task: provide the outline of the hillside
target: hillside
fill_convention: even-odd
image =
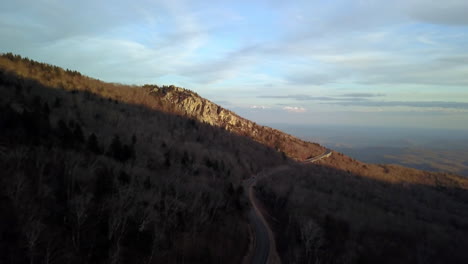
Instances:
[[[156,85],[134,86],[107,83],[84,76],[77,72],[37,62],[10,54],[0,56],[0,169],[2,173],[0,193],[0,263],[220,263],[240,263],[250,242],[247,217],[247,202],[242,187],[242,180],[256,174],[265,176],[258,182],[257,195],[263,201],[271,216],[269,220],[275,231],[278,249],[284,263],[466,263],[465,250],[468,246],[468,180],[455,175],[428,172],[396,166],[363,163],[337,152],[313,164],[297,162],[322,154],[326,150],[320,145],[303,141],[274,129],[258,125],[183,88]]]
[[[228,263],[240,263],[249,243],[248,228],[245,213],[246,202],[241,185],[242,179],[265,168],[287,162],[286,156],[277,151],[247,138],[178,114],[173,104],[150,94],[149,87],[137,87],[106,83],[83,76],[77,72],[39,63],[10,54],[0,57],[0,169],[1,173],[0,204],[0,263],[82,263],[168,263],[173,262],[196,263],[217,263],[221,259]]]
[[[258,194],[267,206],[272,216],[271,224],[278,236],[278,249],[285,263],[465,263],[467,259],[465,250],[468,246],[468,180],[460,176],[444,173],[436,173],[407,168],[395,165],[382,165],[362,163],[335,151],[329,158],[321,160],[314,164],[301,164],[285,167],[278,171],[273,171],[258,183]]]
[[[259,125],[213,103],[188,90],[172,86],[159,88],[158,86],[144,86],[150,89],[150,94],[158,98],[166,104],[174,106],[173,111],[181,113],[185,116],[196,119],[201,122],[214,126],[220,127],[233,133],[251,138],[258,142],[276,149],[285,153],[290,157],[296,159],[301,160],[318,155],[325,151],[325,148],[316,144],[304,141],[278,130],[272,128]]]
[[[2,58],[2,68],[7,71],[13,71],[21,77],[36,80],[47,86],[76,92],[81,91],[101,95],[105,98],[131,104],[142,104],[153,109],[194,119],[200,122],[219,127],[233,133],[251,138],[258,142],[284,152],[292,158],[302,160],[319,154],[325,151],[323,147],[313,143],[307,142],[272,128],[259,125],[215,104],[201,97],[197,94],[189,90],[171,85],[167,86],[147,85],[140,87],[109,84],[84,76],[75,71],[65,71],[56,67],[18,58],[11,54]]]

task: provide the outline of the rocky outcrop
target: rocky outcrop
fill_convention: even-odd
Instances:
[[[301,160],[314,156],[319,155],[325,151],[325,148],[317,144],[304,141],[275,129],[259,125],[251,121],[241,117],[233,112],[222,107],[208,100],[189,90],[174,86],[165,86],[161,87],[155,86],[145,86],[149,90],[150,94],[160,99],[162,104],[171,106],[175,112],[207,124],[220,127],[236,134],[249,137],[261,143],[269,146],[283,152],[293,158]]]

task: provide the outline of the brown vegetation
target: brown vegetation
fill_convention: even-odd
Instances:
[[[234,113],[215,104],[201,97],[197,94],[189,90],[173,86],[146,85],[142,87],[106,83],[82,75],[76,71],[66,70],[51,65],[40,63],[11,54],[6,54],[0,58],[0,63],[5,71],[13,71],[21,77],[36,81],[43,85],[76,93],[83,92],[88,95],[95,94],[107,100],[129,104],[134,104],[147,107],[151,109],[183,116],[200,121],[249,138],[282,152],[292,158],[302,160],[309,157],[315,156],[323,152],[324,148],[317,144],[304,141],[275,129],[258,125],[253,122],[238,116]],[[82,101],[87,99],[82,97]]]
[[[248,236],[245,212],[246,201],[241,188],[242,178],[266,167],[287,161],[279,152],[249,139],[197,121],[171,113],[171,105],[150,95],[147,88],[104,83],[67,70],[7,54],[0,58],[0,175],[0,263],[158,263],[181,262],[187,263],[240,262],[248,244]]]
[[[279,251],[284,263],[466,263],[465,250],[468,246],[468,180],[454,175],[432,173],[396,166],[366,164],[336,152],[332,156],[312,164],[297,164],[286,157],[300,160],[323,153],[325,149],[317,144],[305,142],[276,130],[258,125],[212,103],[188,90],[171,86],[148,85],[141,87],[106,83],[84,76],[78,73],[5,53],[0,59],[0,252],[0,263],[240,263],[248,245],[246,199],[241,187],[242,180],[250,175],[283,165],[269,176],[259,180],[257,193],[271,213]]]

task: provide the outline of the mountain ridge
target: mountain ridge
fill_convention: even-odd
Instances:
[[[160,87],[155,85],[145,85],[144,88],[149,88],[151,95],[158,97],[162,100],[171,103],[179,112],[188,117],[195,118],[199,121],[212,125],[217,126],[234,133],[250,137],[259,142],[286,153],[291,157],[298,160],[303,160],[320,154],[326,149],[315,143],[308,142],[276,129],[269,127],[259,125],[232,112],[202,97],[190,90],[174,86],[173,85]]]
[[[85,76],[74,70],[65,70],[53,65],[38,62],[8,53],[0,57],[0,64],[8,72],[13,72],[27,79],[38,81],[43,84],[61,90],[69,91],[73,93],[80,92],[95,94],[116,102],[120,101],[131,104],[141,105],[150,109],[178,115],[198,121],[253,140],[276,150],[297,161],[303,161],[307,159],[324,153],[326,148],[316,143],[308,142],[273,128],[259,125],[236,114],[200,96],[194,91],[172,85],[166,86],[150,85],[136,86],[107,83]],[[329,159],[319,162],[321,164],[368,175],[376,174],[380,179],[387,179],[388,167],[399,168],[398,166],[391,165],[367,164],[356,160],[341,153],[335,152],[338,154]],[[450,175],[446,173],[430,173],[402,167],[404,170],[413,171],[426,175]],[[27,86],[23,80],[20,86]],[[436,184],[432,179],[429,184]],[[85,80],[86,84],[81,81]]]
[[[116,88],[125,91],[123,95],[103,94],[113,100],[122,100],[131,103],[139,103],[151,108],[162,110],[171,113],[176,113],[226,130],[240,135],[247,136],[259,142],[283,152],[290,157],[297,160],[303,160],[320,154],[326,149],[315,143],[308,142],[273,128],[259,125],[236,114],[202,97],[190,90],[172,85],[166,86],[151,85],[135,86],[107,83],[82,75],[76,71],[62,69],[56,66],[37,62],[11,54],[6,54],[2,59],[4,69],[14,71],[24,77],[39,80],[46,85],[66,90],[70,89],[99,94],[104,91]],[[79,84],[78,78],[83,78],[97,86],[96,90]],[[39,68],[42,72],[33,72],[26,64]],[[54,81],[54,75],[67,79],[59,82]],[[127,94],[138,93],[139,98],[135,100]],[[140,89],[144,93],[130,89]],[[151,98],[158,99],[151,102]],[[103,91],[102,87],[109,88]],[[73,89],[68,86],[75,85]],[[147,98],[140,98],[147,95]]]
[[[391,165],[367,164],[337,152],[314,163],[303,163],[306,158],[323,154],[324,148],[316,144],[303,141],[274,129],[257,125],[201,97],[194,92],[173,86],[135,86],[107,83],[84,76],[78,72],[40,63],[12,54],[0,55],[0,171],[0,234],[5,234],[8,239],[0,239],[0,262],[45,262],[53,251],[56,263],[90,263],[167,263],[171,262],[198,263],[239,263],[250,242],[246,213],[248,208],[242,183],[253,175],[264,174],[253,191],[272,216],[278,254],[284,263],[304,263],[316,261],[323,263],[426,263],[463,263],[468,242],[468,180],[453,174],[428,172]],[[285,168],[280,171],[268,171],[278,167]]]

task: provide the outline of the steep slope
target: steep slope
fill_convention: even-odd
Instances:
[[[249,243],[246,210],[247,201],[241,186],[242,179],[262,169],[287,162],[281,153],[250,139],[181,115],[171,109],[173,104],[150,95],[146,88],[104,83],[84,76],[79,73],[40,63],[9,54],[0,58],[0,263],[173,263],[177,262],[190,263],[240,263]]]
[[[267,206],[274,219],[271,223],[277,233],[278,249],[284,263],[453,263],[465,263],[468,244],[468,179],[453,174],[427,172],[394,165],[379,165],[362,163],[335,151],[331,156],[314,163],[286,167],[280,171],[274,172],[259,182],[257,194]]]
[[[259,125],[249,120],[243,118],[232,112],[201,97],[197,94],[189,90],[173,86],[157,87],[159,86],[144,86],[150,89],[150,93],[162,101],[174,106],[174,110],[184,115],[198,120],[211,125],[223,128],[231,132],[251,138],[263,144],[267,145],[285,153],[289,156],[296,159],[301,160],[318,155],[325,151],[325,148],[317,144],[304,141],[278,130],[272,128]]]
[[[100,95],[106,98],[134,104],[142,104],[153,109],[183,116],[214,126],[219,127],[239,135],[247,137],[284,153],[294,159],[301,160],[318,155],[326,150],[325,148],[317,144],[304,141],[278,130],[259,125],[213,103],[201,97],[197,94],[189,90],[173,86],[166,86],[146,85],[142,87],[111,84],[102,82],[82,75],[75,71],[63,70],[54,66],[23,59],[10,53],[0,58],[0,63],[5,71],[13,71],[22,77],[38,81],[44,85],[65,90],[82,91]]]

